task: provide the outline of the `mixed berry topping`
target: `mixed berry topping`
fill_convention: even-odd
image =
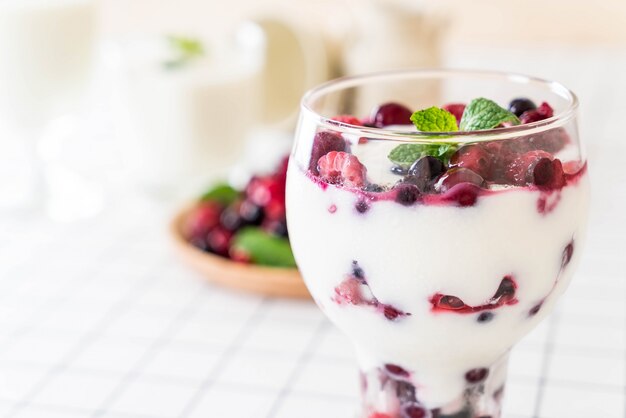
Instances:
[[[359,213],[366,213],[370,203],[379,200],[394,200],[405,207],[417,204],[447,204],[462,207],[475,206],[482,196],[494,191],[504,190],[508,186],[523,187],[547,193],[558,191],[575,178],[585,167],[578,161],[562,162],[556,155],[571,142],[567,132],[560,127],[533,134],[502,140],[461,144],[454,141],[454,136],[443,136],[439,143],[433,140],[420,143],[409,142],[398,145],[389,152],[389,171],[399,177],[397,183],[377,184],[368,177],[367,167],[360,159],[360,147],[366,149],[371,141],[361,141],[333,131],[319,131],[314,138],[309,165],[310,174],[323,188],[330,184],[355,191],[365,197],[355,206]],[[479,98],[467,103],[451,103],[414,112],[400,103],[385,103],[375,109],[367,119],[360,119],[352,115],[340,115],[332,118],[338,122],[357,126],[371,126],[383,128],[393,125],[408,125],[412,122],[417,131],[429,132],[480,131],[534,122],[552,117],[555,111],[545,101],[538,106],[530,99],[521,97],[511,101],[507,110],[489,99]],[[538,211],[545,214],[551,211],[547,201],[538,203]],[[360,202],[367,201],[367,206]]]
[[[501,282],[493,297],[483,304],[478,306],[469,306],[460,298],[456,296],[437,293],[429,299],[433,312],[452,312],[462,314],[466,314],[485,311],[489,311],[507,305],[512,305],[518,302],[515,296],[517,285],[511,276],[505,276]],[[494,313],[490,312],[491,316],[485,316],[481,322],[489,321],[492,317]]]
[[[373,308],[388,320],[393,321],[406,316],[412,315],[402,311],[390,305],[382,303],[374,296],[368,284],[363,271],[358,265],[357,261],[353,261],[351,274],[346,277],[334,290],[335,294],[332,299],[335,302],[340,305],[344,304],[358,306],[368,306]]]

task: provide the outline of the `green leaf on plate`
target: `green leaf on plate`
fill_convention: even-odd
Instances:
[[[278,267],[296,267],[295,261],[288,239],[275,236],[268,233],[256,227],[248,227],[239,231],[234,238],[233,247],[236,251],[241,251],[249,255],[254,264]]]
[[[220,183],[213,186],[206,192],[201,196],[200,201],[214,201],[219,203],[224,206],[227,206],[234,202],[236,199],[240,197],[241,193],[236,190],[229,185],[224,183]]]

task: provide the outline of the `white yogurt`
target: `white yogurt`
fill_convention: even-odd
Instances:
[[[325,190],[309,178],[295,162],[289,168],[287,188],[287,215],[291,242],[299,267],[314,298],[334,323],[354,341],[362,369],[367,370],[389,363],[400,366],[411,373],[411,382],[419,391],[419,400],[431,409],[450,404],[461,396],[466,384],[464,376],[467,371],[477,368],[487,368],[504,358],[511,347],[541,321],[567,286],[580,256],[585,233],[588,199],[588,181],[586,175],[561,190],[559,203],[553,211],[541,215],[536,208],[541,192],[521,188],[480,196],[474,207],[439,206],[416,204],[409,207],[390,201],[371,201],[369,210],[362,215],[355,210],[358,194],[330,185]],[[512,275],[518,286],[516,296],[519,303],[493,309],[494,318],[485,324],[477,322],[478,313],[433,312],[429,298],[436,293],[458,296],[469,306],[482,305],[491,298],[505,275]],[[412,315],[391,321],[369,306],[340,305],[333,301],[335,289],[350,273],[353,259],[361,266],[373,295],[380,301]],[[561,271],[563,251],[573,238],[575,248],[572,261]],[[359,150],[359,156],[373,175],[387,177],[385,173],[374,174],[365,154]],[[529,311],[547,297],[537,315],[529,316]]]

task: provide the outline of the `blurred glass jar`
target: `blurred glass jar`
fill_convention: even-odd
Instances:
[[[161,195],[171,195],[185,189],[190,190],[217,177],[223,176],[240,155],[248,133],[257,121],[261,102],[260,89],[265,50],[265,38],[262,30],[254,23],[240,25],[231,37],[210,39],[174,36],[119,42],[113,55],[116,76],[115,102],[114,111],[121,151],[133,179],[149,192]]]

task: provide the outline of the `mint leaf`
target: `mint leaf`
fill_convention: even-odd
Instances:
[[[401,144],[396,147],[388,154],[388,158],[395,164],[406,167],[410,165],[421,157],[429,155],[437,158],[447,164],[451,156],[457,150],[457,145],[448,143],[433,143],[429,144]]]
[[[219,203],[224,206],[227,206],[234,202],[240,195],[240,193],[229,185],[224,183],[215,185],[201,196],[200,201],[214,201]]]
[[[426,132],[445,132],[458,131],[458,128],[455,116],[449,112],[440,108],[434,106],[427,109],[414,112],[410,118],[410,119],[419,131]]]
[[[261,265],[280,267],[295,267],[296,265],[290,245],[287,239],[271,235],[256,227],[247,227],[238,232],[234,239],[233,248],[237,251],[241,251],[249,255],[253,263]]]
[[[166,38],[172,51],[173,58],[166,61],[163,64],[166,69],[175,69],[185,65],[197,58],[205,55],[205,50],[201,41],[197,39],[171,35]]]
[[[519,119],[512,113],[490,100],[485,98],[477,98],[470,102],[465,109],[460,124],[461,131],[471,131],[492,129],[505,122],[509,122],[515,125],[520,123]]]

